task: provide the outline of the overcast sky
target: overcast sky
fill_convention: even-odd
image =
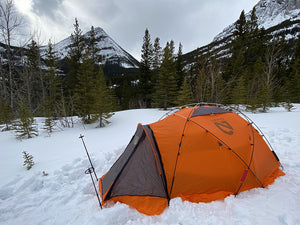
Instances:
[[[219,33],[227,26],[237,20],[242,10],[246,12],[251,10],[258,0],[14,0],[18,10],[24,15],[24,18],[27,22],[26,27],[39,33],[39,41],[45,43],[50,39],[54,42],[58,42],[67,37],[73,32],[74,17],[78,17],[80,27],[84,33],[88,31],[91,26],[103,28],[119,45],[139,60],[140,60],[142,41],[146,27],[148,28],[153,42],[156,37],[161,38],[161,46],[164,47],[167,41],[174,40],[177,49],[180,41],[183,46],[183,52],[186,53],[211,42],[215,36]]]

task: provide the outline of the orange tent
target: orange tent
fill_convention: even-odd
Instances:
[[[280,165],[279,159],[260,133],[259,128],[255,129],[253,122],[244,115],[227,109],[215,106],[197,106],[184,108],[172,114],[157,122],[147,125],[138,125],[137,130],[124,152],[107,173],[100,179],[99,184],[100,193],[104,204],[108,201],[117,201],[125,203],[148,215],[160,214],[168,205],[170,199],[177,197],[193,202],[207,202],[224,198],[229,195],[236,195],[240,192],[258,187],[265,187],[270,184],[279,176],[285,174],[279,169]]]

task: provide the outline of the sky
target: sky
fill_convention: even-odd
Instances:
[[[142,43],[146,27],[149,31],[153,42],[156,37],[160,38],[161,47],[164,47],[167,41],[173,40],[177,49],[180,42],[183,44],[183,54],[205,45],[209,44],[218,33],[238,19],[242,9],[246,12],[251,10],[258,0],[168,0],[14,0],[17,9],[23,16],[28,32],[33,33],[41,44],[47,44],[50,38],[54,44],[68,37],[73,31],[73,26],[75,17],[78,19],[79,25],[83,33],[89,31],[91,26],[100,27],[124,49],[140,61]]]

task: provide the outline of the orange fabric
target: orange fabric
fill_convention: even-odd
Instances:
[[[170,190],[173,176],[173,171],[174,171],[177,154],[185,123],[186,123],[186,119],[172,114],[164,119],[156,123],[150,124],[150,126],[154,134],[161,156],[165,172],[166,179],[167,185],[167,189]]]
[[[168,203],[167,199],[163,198],[147,196],[119,196],[117,197],[113,197],[111,200],[115,202],[119,202],[124,203],[134,208],[138,211],[144,214],[149,215],[157,215],[161,214],[168,205]]]
[[[257,187],[265,186],[273,182],[275,178],[283,173],[276,173],[273,176],[274,171],[279,171],[279,164],[271,151],[259,133],[245,120],[236,113],[227,113],[198,116],[187,119],[193,112],[194,108],[186,108],[175,113],[162,120],[150,125],[156,139],[164,167],[170,198],[180,197],[184,200],[196,202],[203,201],[207,202],[226,197],[227,195]],[[182,145],[179,147],[180,140]],[[171,191],[172,181],[173,186]]]
[[[222,199],[230,195],[230,194],[234,194],[232,192],[220,191],[212,193],[197,194],[185,195],[180,195],[181,199],[184,201],[188,201],[196,203],[203,202],[210,202],[215,200]]]
[[[231,194],[234,194],[257,187],[264,187],[274,182],[276,178],[285,174],[279,168],[280,164],[276,159],[269,147],[259,133],[254,127],[236,113],[224,113],[191,117],[195,109],[191,107],[183,109],[155,123],[149,125],[153,132],[161,157],[166,179],[167,189],[170,199],[180,197],[184,200],[195,202],[207,202],[224,198]],[[148,215],[153,215],[160,214],[168,204],[167,199],[163,198],[146,196],[120,196],[111,198],[111,200],[125,203]],[[99,182],[99,188],[101,193],[101,182]],[[105,192],[103,198],[108,194]]]

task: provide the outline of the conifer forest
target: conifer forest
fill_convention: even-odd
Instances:
[[[63,61],[58,59],[52,44],[50,40],[47,49],[43,56],[38,43],[33,37],[21,48],[14,47],[11,43],[13,30],[19,26],[21,22],[13,12],[13,8],[1,6],[1,14],[10,16],[1,17],[1,30],[2,40],[1,47],[5,49],[1,54],[0,73],[0,124],[4,124],[3,129],[17,129],[21,138],[25,136],[30,138],[35,132],[33,116],[45,117],[45,129],[51,132],[55,120],[59,119],[64,127],[72,127],[73,121],[73,116],[78,116],[85,123],[97,122],[98,126],[102,127],[107,124],[114,111],[136,108],[160,108],[165,109],[197,102],[204,102],[239,105],[244,105],[247,110],[256,110],[267,111],[269,107],[280,104],[300,103],[300,44],[299,37],[292,42],[286,41],[284,35],[278,36],[270,36],[263,28],[259,28],[254,8],[250,19],[246,19],[244,10],[235,24],[235,29],[229,45],[229,51],[225,56],[221,56],[211,51],[202,54],[195,50],[192,55],[182,53],[183,45],[175,46],[173,40],[168,41],[163,47],[160,41],[160,37],[152,38],[149,30],[146,27],[141,48],[141,57],[139,70],[119,76],[109,76],[104,74],[102,60],[98,53],[97,42],[93,25],[91,28],[89,40],[84,39],[78,20],[73,21],[74,30],[71,36],[72,43],[68,47],[67,55]]]

